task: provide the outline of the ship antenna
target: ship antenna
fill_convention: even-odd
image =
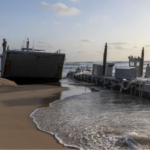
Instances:
[[[27,47],[27,51],[28,51],[29,45],[29,38],[27,38],[26,47]]]

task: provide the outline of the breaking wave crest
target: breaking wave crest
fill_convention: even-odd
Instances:
[[[135,150],[146,149],[150,149],[150,135],[149,131],[150,127],[150,102],[131,97],[128,95],[126,95],[116,92],[104,90],[105,91],[97,92],[87,93],[76,96],[72,96],[67,98],[50,103],[49,107],[37,109],[33,112],[30,116],[37,125],[38,128],[43,131],[54,135],[59,142],[66,146],[75,147],[81,149],[90,149],[99,150],[108,149],[112,150],[123,149],[131,149]]]

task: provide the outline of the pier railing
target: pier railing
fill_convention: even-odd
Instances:
[[[75,79],[86,82],[93,83],[98,86],[98,85],[102,85],[104,88],[108,88],[112,90],[115,89],[120,91],[121,92],[125,92],[131,95],[135,96],[142,97],[150,99],[150,78],[137,78],[129,80],[121,79],[117,79],[114,77],[97,76],[93,76],[89,71],[89,73],[85,72],[81,72],[75,73],[77,72],[72,72],[70,71],[67,76],[73,79]]]

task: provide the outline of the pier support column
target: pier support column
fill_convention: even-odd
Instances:
[[[143,77],[143,71],[144,59],[144,47],[143,47],[141,55],[142,60],[141,69],[141,74]]]
[[[107,58],[107,44],[106,42],[105,46],[103,58],[103,75],[105,75],[105,71]]]

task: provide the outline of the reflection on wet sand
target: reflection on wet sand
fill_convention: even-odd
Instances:
[[[8,100],[0,101],[4,104],[8,106],[7,107],[22,106],[28,106],[35,105],[33,106],[38,105],[40,106],[38,107],[45,107],[49,106],[49,103],[51,103],[55,101],[56,100],[60,99],[61,95],[61,92],[57,93],[55,95],[51,95],[49,98],[39,99],[29,100],[31,99],[23,99],[25,98],[14,100]]]

